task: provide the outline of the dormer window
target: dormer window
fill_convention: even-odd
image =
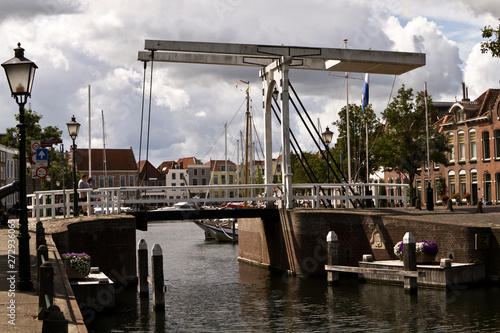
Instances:
[[[460,109],[456,113],[456,122],[461,122],[465,121],[465,115],[464,111]]]

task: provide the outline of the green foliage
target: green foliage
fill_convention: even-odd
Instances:
[[[25,109],[26,143],[26,150],[27,158],[29,157],[31,150],[31,140],[61,140],[62,132],[58,127],[52,126],[48,126],[43,129],[39,123],[43,116],[32,110],[30,105],[28,109]],[[42,189],[45,190],[55,188],[62,188],[63,166],[63,162],[65,167],[65,182],[67,186],[71,186],[72,182],[71,183],[70,169],[67,162],[61,158],[60,153],[49,150],[49,162],[48,173],[50,176],[53,184],[49,184],[46,179],[42,179]],[[7,146],[19,149],[19,128],[17,127],[6,128],[6,136],[3,138],[2,143]],[[16,112],[15,117],[16,121],[19,122],[20,115]],[[61,182],[59,187],[55,185],[57,181]]]
[[[427,158],[426,136],[425,102],[423,92],[419,92],[415,99],[413,96],[413,88],[405,89],[404,85],[398,90],[398,94],[393,100],[388,107],[382,114],[383,118],[386,123],[386,129],[384,133],[375,145],[372,154],[376,155],[380,162],[386,169],[402,173],[406,178],[410,185],[410,195],[414,197],[414,192],[413,183],[416,175],[420,173],[420,168],[423,168]],[[446,165],[447,161],[446,153],[449,149],[447,145],[445,135],[439,132],[431,126],[429,126],[430,157],[432,161]],[[432,100],[429,95],[427,98],[428,109],[432,109]]]
[[[368,128],[369,150],[371,153],[371,148],[376,140],[381,129],[382,128],[370,104],[365,109],[365,114],[363,114],[362,107],[355,104],[349,104],[349,111],[350,135],[349,139],[351,150],[351,168],[354,181],[366,181],[366,124]],[[342,169],[346,178],[347,176],[348,164],[347,153],[347,126],[346,107],[343,107],[339,113],[339,120],[332,123],[337,129],[338,134],[337,147],[333,153],[336,161],[340,164],[340,150],[344,154]],[[373,154],[369,154],[369,162],[370,172],[376,171],[379,167],[377,159],[375,159]]]
[[[302,157],[302,161],[304,162],[304,158],[306,159],[313,172],[317,178],[319,183],[327,183],[327,166],[325,161],[320,155],[308,152],[304,152]],[[291,156],[291,163],[293,176],[292,177],[292,183],[298,184],[299,183],[315,183],[314,179],[309,178],[308,173],[304,168],[302,164],[297,155],[292,153]]]
[[[481,42],[481,52],[486,53],[491,52],[493,57],[500,57],[500,25],[495,29],[490,26],[485,27],[482,30],[482,37],[488,39],[487,41]]]

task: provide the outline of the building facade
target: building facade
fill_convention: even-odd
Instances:
[[[446,135],[450,149],[448,156],[448,165],[435,164],[431,160],[430,180],[435,202],[440,202],[443,194],[462,203],[475,204],[480,200],[486,204],[500,204],[500,89],[488,89],[474,101],[470,101],[465,95],[461,101],[453,103],[446,114],[441,117],[435,124],[440,132]],[[416,177],[415,186],[418,194],[425,203],[426,195],[426,189],[429,179],[427,167]]]
[[[94,180],[93,187],[99,188],[114,187],[120,187],[137,186],[137,181],[138,169],[132,148],[128,149],[91,149],[91,166],[89,169],[89,153],[88,149],[76,149],[76,169],[78,174],[83,174],[90,175]],[[70,166],[72,163],[72,150],[69,159]]]
[[[19,179],[19,167],[18,158],[12,158],[18,154],[18,150],[13,148],[8,147],[0,144],[0,187],[8,185]],[[18,191],[1,200],[4,207],[8,210],[15,204],[18,199]]]

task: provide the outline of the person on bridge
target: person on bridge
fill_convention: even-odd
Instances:
[[[78,188],[81,189],[85,189],[90,188],[90,186],[87,182],[87,178],[86,174],[83,174],[78,184]],[[81,191],[79,201],[84,202],[88,201],[87,200],[87,192],[85,191]],[[87,206],[85,203],[82,207],[82,210],[83,214],[86,214],[87,210]]]

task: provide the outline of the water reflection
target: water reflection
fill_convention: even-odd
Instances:
[[[446,332],[491,332],[500,331],[500,305],[498,288],[458,288],[450,291],[427,289],[419,289],[418,295],[411,296],[406,294],[401,286],[358,283],[356,279],[341,279],[339,287],[329,287],[324,278],[296,278],[237,261],[238,250],[237,245],[206,242],[200,229],[188,222],[149,224],[149,232],[138,232],[138,239],[145,238],[150,249],[156,242],[163,247],[167,291],[165,313],[154,313],[151,298],[138,298],[135,288],[128,288],[116,297],[117,308],[114,315],[101,315],[88,325],[90,332],[285,332],[425,332],[429,331]]]

